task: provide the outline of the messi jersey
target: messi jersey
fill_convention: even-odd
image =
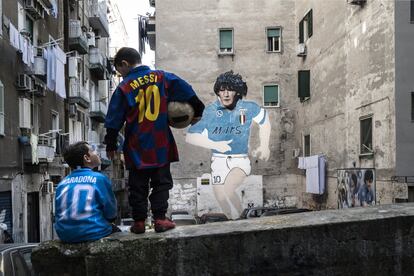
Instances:
[[[224,107],[219,100],[216,101],[205,108],[201,121],[190,127],[188,131],[190,133],[202,133],[208,135],[209,140],[218,141],[225,141],[231,140],[233,141],[229,144],[232,149],[224,154],[248,154],[248,145],[252,121],[262,124],[264,123],[267,112],[254,102],[249,101],[239,100],[233,110],[230,110]],[[220,153],[214,150],[213,150],[213,153]]]
[[[147,66],[139,66],[131,71],[124,79],[117,88],[112,96],[106,117],[105,123],[105,127],[117,130],[119,131],[126,121],[125,133],[124,152],[127,167],[140,169],[161,167],[171,162],[178,161],[178,153],[175,141],[168,123],[167,110],[168,101],[179,101],[184,102],[195,96],[195,92],[189,84],[180,78],[170,73],[158,70],[152,70]]]
[[[109,179],[101,173],[95,172],[87,168],[83,168],[74,171],[60,182],[57,188],[55,196],[55,230],[61,240],[65,242],[73,243],[96,240],[111,234],[112,230],[109,220],[116,218],[117,214],[117,206],[116,201]]]

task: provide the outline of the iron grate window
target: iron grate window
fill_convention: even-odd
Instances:
[[[368,117],[370,118],[361,119],[360,122],[360,132],[361,136],[360,137],[361,141],[360,142],[360,153],[363,154],[368,154],[373,153],[372,136],[372,117]]]

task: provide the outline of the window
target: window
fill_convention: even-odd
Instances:
[[[310,156],[311,151],[311,147],[310,134],[306,135],[303,136],[303,140],[304,150],[303,148],[304,155],[305,157]]]
[[[411,121],[414,122],[414,92],[411,92]]]
[[[303,43],[311,37],[312,37],[313,33],[313,13],[311,9],[300,22],[299,25],[299,43]]]
[[[278,85],[265,85],[264,87],[263,94],[264,92],[263,99],[263,105],[266,107],[275,107],[279,106],[279,92]]]
[[[414,23],[414,0],[410,0],[410,22],[413,23]]]
[[[267,51],[270,52],[280,52],[281,46],[281,29],[279,28],[267,28],[266,33],[267,31]]]
[[[310,98],[310,71],[308,70],[301,70],[299,71],[298,72],[298,97],[299,97],[301,102],[302,102]]]
[[[363,154],[371,154],[373,153],[372,140],[372,117],[365,117],[360,119],[360,139],[361,137],[360,146],[360,153]]]
[[[0,135],[5,135],[5,120],[4,103],[4,87],[1,81],[0,82]]]
[[[233,30],[229,29],[221,29],[219,30],[220,42],[220,53],[233,53]]]

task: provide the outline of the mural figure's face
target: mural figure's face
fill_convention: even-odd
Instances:
[[[230,105],[234,104],[233,103],[235,99],[236,93],[235,91],[224,90],[220,90],[218,94],[219,97],[223,106],[227,108],[232,106]]]

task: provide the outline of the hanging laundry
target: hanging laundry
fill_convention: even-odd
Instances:
[[[19,33],[15,26],[14,25],[10,23],[9,25],[9,29],[10,43],[16,50],[19,50]]]
[[[324,156],[314,155],[315,156],[303,157],[299,157],[299,161],[298,166],[299,169],[306,169],[306,192],[314,194],[323,194],[325,190],[325,171],[326,161]]]
[[[49,46],[44,52],[45,56],[46,54],[47,66],[47,88],[52,91],[55,91],[55,85],[56,65],[56,59],[53,48],[55,48],[53,46]]]
[[[56,61],[56,76],[55,74],[56,93],[62,97],[62,98],[66,98],[65,77],[65,66],[67,58],[65,52],[61,50],[60,46],[55,46],[54,51],[55,51]]]

